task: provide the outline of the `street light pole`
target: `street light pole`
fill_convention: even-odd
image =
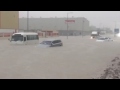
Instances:
[[[82,30],[82,37],[83,37],[84,25],[84,20],[83,18]]]
[[[27,31],[29,31],[29,11],[27,11]]]
[[[68,12],[67,14],[67,40],[68,38]]]
[[[116,34],[115,30],[117,26],[117,22],[115,22],[115,26],[114,33],[114,38],[115,36],[115,32]]]
[[[69,35],[68,34],[69,34],[68,31],[68,26],[69,28],[68,23],[68,15],[74,12],[68,12],[67,14],[67,40]]]

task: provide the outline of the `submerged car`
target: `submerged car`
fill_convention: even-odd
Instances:
[[[51,47],[62,46],[63,46],[63,44],[61,40],[51,39],[43,41],[42,41],[39,46]]]
[[[101,37],[99,38],[95,41],[99,42],[112,41],[113,41],[111,38],[107,37]]]

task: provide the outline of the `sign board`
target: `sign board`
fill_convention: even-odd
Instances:
[[[65,20],[65,23],[75,23],[75,20]]]
[[[114,33],[116,34],[120,33],[120,30],[118,29],[114,29]]]

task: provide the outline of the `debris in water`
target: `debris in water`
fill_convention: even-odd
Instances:
[[[104,69],[104,73],[97,79],[120,79],[120,58],[118,57],[114,57],[116,58],[112,60],[112,64],[105,70]]]

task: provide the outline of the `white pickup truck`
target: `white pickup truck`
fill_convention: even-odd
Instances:
[[[93,31],[91,34],[91,39],[98,38],[100,36],[98,31]]]

